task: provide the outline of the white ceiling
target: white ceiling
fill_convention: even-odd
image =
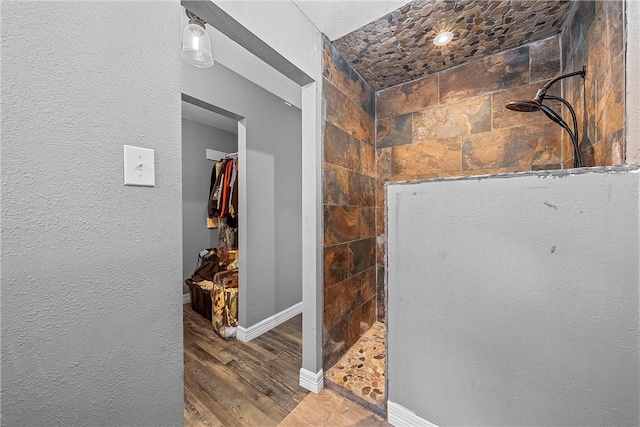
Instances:
[[[207,125],[211,127],[218,128],[234,134],[238,133],[237,121],[189,103],[182,100],[182,118]]]
[[[292,0],[317,28],[331,40],[339,38],[389,13],[410,2],[412,0]],[[223,116],[192,104],[182,101],[182,117],[186,119],[237,134],[237,121]],[[225,52],[219,52],[221,43],[214,34],[212,38],[216,60],[222,61]],[[186,15],[182,13],[182,28],[186,23]],[[251,69],[256,67],[250,66],[245,68]],[[298,102],[291,102],[297,106]]]
[[[410,2],[410,0],[292,0],[314,25],[332,41],[337,39],[389,13]]]

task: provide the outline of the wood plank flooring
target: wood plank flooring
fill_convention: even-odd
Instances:
[[[299,370],[301,366],[301,314],[248,343],[243,343],[238,340],[225,340],[213,331],[211,323],[192,310],[188,303],[183,308],[184,330],[184,375],[185,383],[184,404],[184,421],[186,426],[277,426],[302,400],[309,392],[299,386]]]
[[[188,427],[205,426],[265,426],[300,427],[319,426],[328,427],[351,426],[389,426],[382,418],[325,388],[320,394],[310,393],[298,385],[301,364],[301,352],[302,320],[300,315],[282,324],[248,343],[237,340],[225,340],[214,332],[210,322],[190,308],[190,304],[185,304],[183,308],[184,338],[184,425]]]
[[[326,427],[331,426],[368,427],[390,427],[390,425],[379,416],[353,402],[342,397],[325,387],[319,394],[310,393],[279,425],[279,427]]]

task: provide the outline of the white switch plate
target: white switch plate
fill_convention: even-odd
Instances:
[[[124,145],[124,184],[131,186],[155,186],[154,150],[131,146]]]

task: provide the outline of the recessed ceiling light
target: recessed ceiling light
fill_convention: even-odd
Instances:
[[[442,32],[437,35],[434,39],[433,41],[434,45],[438,46],[442,46],[445,45],[450,42],[453,38],[453,34],[454,33],[446,31],[448,32]]]

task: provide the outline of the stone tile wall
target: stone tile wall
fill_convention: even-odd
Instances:
[[[326,39],[323,54],[323,62],[324,156],[323,182],[324,226],[324,281],[323,362],[325,371],[339,360],[342,355],[374,324],[376,316],[375,167],[375,93],[338,53]]]
[[[625,58],[624,54],[624,2],[620,0],[608,0],[604,1],[576,1],[563,28],[561,41],[564,61],[563,72],[579,71],[586,64],[586,79],[570,78],[565,80],[564,96],[574,107],[579,122],[581,158],[585,166],[606,166],[623,164],[625,160],[624,127]],[[563,134],[563,165],[571,168],[573,159],[572,146],[569,137]],[[566,121],[570,116],[565,111],[564,117]],[[584,122],[584,111],[588,111]]]
[[[563,96],[575,107],[580,125],[587,110],[585,125],[579,129],[587,137],[580,143],[585,166],[604,166],[624,163],[624,4],[621,0],[575,1],[562,34],[480,59],[375,93],[326,40],[324,48],[324,78],[323,83],[325,118],[324,127],[324,368],[332,366],[375,320],[385,321],[385,234],[384,183],[390,181],[552,169],[572,166],[572,148],[565,132],[542,113],[518,113],[503,108],[508,101],[534,98],[537,90],[557,75],[587,66],[587,79],[572,78],[554,86],[549,93]],[[563,111],[560,105],[546,102],[557,111]]]
[[[523,113],[507,110],[504,105],[512,100],[532,99],[539,88],[560,73],[560,36],[553,37],[490,56],[407,83],[376,92],[376,221],[377,255],[378,318],[383,320],[385,315],[385,239],[384,182],[393,181],[562,168],[562,129],[541,113]],[[553,94],[560,95],[559,88],[554,88]]]

